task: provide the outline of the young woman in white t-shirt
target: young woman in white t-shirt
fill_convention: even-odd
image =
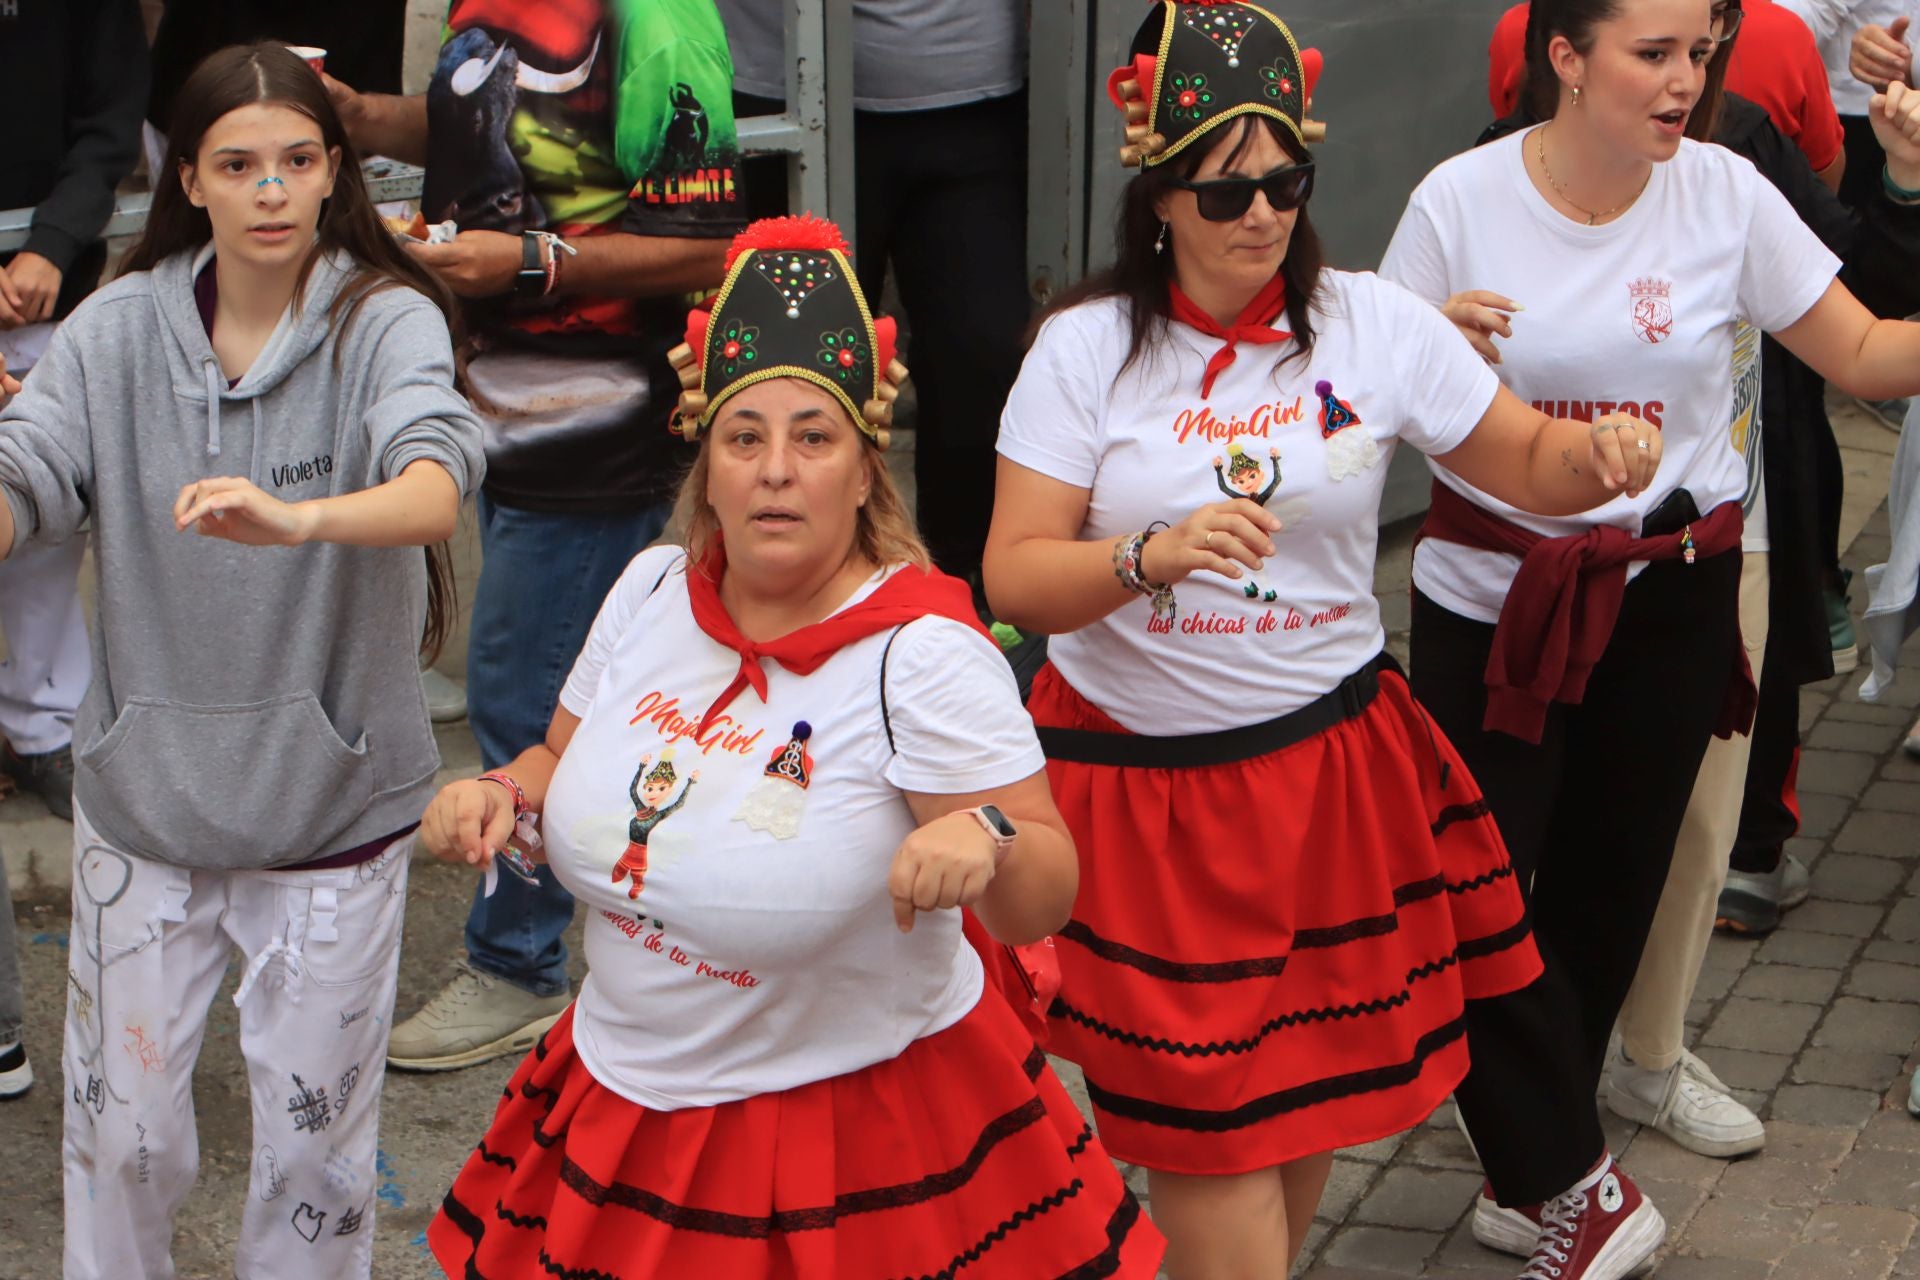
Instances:
[[[1479,1235],[1568,1254],[1567,1276],[1619,1276],[1652,1255],[1665,1231],[1658,1212],[1610,1165],[1594,1102],[1610,1032],[1634,974],[1706,745],[1713,733],[1746,732],[1754,703],[1737,621],[1742,496],[1748,483],[1731,373],[1739,322],[1767,331],[1831,382],[1874,399],[1920,391],[1920,326],[1877,320],[1833,278],[1839,262],[1744,158],[1681,136],[1707,125],[1702,97],[1715,40],[1710,0],[1537,0],[1530,13],[1528,86],[1544,124],[1444,163],[1415,191],[1381,271],[1454,316],[1496,360],[1501,380],[1526,401],[1587,417],[1626,407],[1661,422],[1668,451],[1656,484],[1579,517],[1529,516],[1443,462],[1435,467],[1434,505],[1414,562],[1413,685],[1481,780],[1525,885],[1547,972],[1540,983],[1468,1011],[1474,1069],[1457,1095],[1497,1198],[1479,1204]],[[1913,97],[1901,91],[1879,101],[1874,126],[1886,134],[1920,135]],[[1522,315],[1487,305],[1507,298],[1526,304]]]
[[[1269,1274],[1300,1247],[1336,1148],[1390,1135],[1421,1121],[1466,1072],[1462,1003],[1529,983],[1539,970],[1508,861],[1473,780],[1412,699],[1390,658],[1372,589],[1379,505],[1388,459],[1401,441],[1442,456],[1522,506],[1578,512],[1646,483],[1658,458],[1658,430],[1621,415],[1600,426],[1551,419],[1508,394],[1446,321],[1410,294],[1371,276],[1326,271],[1304,208],[1313,181],[1302,118],[1320,62],[1265,8],[1165,4],[1152,9],[1111,89],[1136,120],[1126,158],[1146,164],[1125,192],[1119,263],[1065,301],[1043,325],[1005,410],[985,582],[997,616],[1055,636],[1031,698],[1055,794],[1081,855],[1080,895],[1056,945],[1065,985],[1051,1009],[1049,1048],[1082,1064],[1103,1140],[1117,1157],[1146,1166],[1174,1277]]]
[[[638,555],[605,602],[563,692],[546,740],[498,773],[446,787],[422,820],[423,842],[439,856],[488,861],[534,813],[553,874],[589,906],[582,994],[526,1059],[427,1237],[449,1275],[889,1280],[902,1274],[1152,1278],[1164,1245],[962,933],[961,906],[1005,942],[1033,943],[1064,922],[1077,879],[1071,845],[1041,773],[1043,761],[1008,668],[979,626],[966,585],[933,570],[881,457],[898,368],[891,321],[871,319],[836,229],[808,218],[758,222],[735,242],[719,297],[690,318],[679,426],[702,444],[679,501],[687,543]]]

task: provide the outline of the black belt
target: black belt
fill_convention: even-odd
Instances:
[[[1151,736],[1077,729],[1039,727],[1037,731],[1044,754],[1050,760],[1119,767],[1178,768],[1224,764],[1257,758],[1303,741],[1360,715],[1378,694],[1380,671],[1387,670],[1405,676],[1396,660],[1385,650],[1326,694],[1293,712],[1256,724],[1217,732],[1170,736]]]

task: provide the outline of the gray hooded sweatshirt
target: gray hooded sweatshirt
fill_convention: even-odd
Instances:
[[[370,296],[343,331],[332,326],[327,310],[352,274],[344,254],[315,262],[299,309],[290,309],[245,377],[229,390],[194,301],[195,254],[182,254],[102,288],[71,315],[0,420],[0,494],[11,506],[18,544],[63,542],[91,520],[98,574],[90,686],[75,723],[75,798],[106,843],[146,858],[192,868],[247,869],[290,866],[349,849],[418,821],[440,764],[418,677],[417,655],[425,618],[426,576],[423,550],[314,543],[295,548],[245,546],[174,529],[172,507],[185,484],[217,476],[242,476],[287,502],[350,493],[389,481],[417,458],[441,463],[466,495],[482,480],[481,425],[455,388],[449,333],[439,310],[416,290],[389,287]]]

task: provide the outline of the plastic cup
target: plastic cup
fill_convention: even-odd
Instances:
[[[288,49],[307,63],[317,75],[324,71],[324,65],[327,54],[327,50],[323,48],[299,45],[287,45]]]

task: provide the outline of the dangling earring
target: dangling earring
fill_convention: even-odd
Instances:
[[[1572,105],[1577,108],[1581,105],[1582,87],[1576,84],[1572,89]]]
[[[1163,221],[1154,245],[1156,256],[1164,251],[1169,222]]]

